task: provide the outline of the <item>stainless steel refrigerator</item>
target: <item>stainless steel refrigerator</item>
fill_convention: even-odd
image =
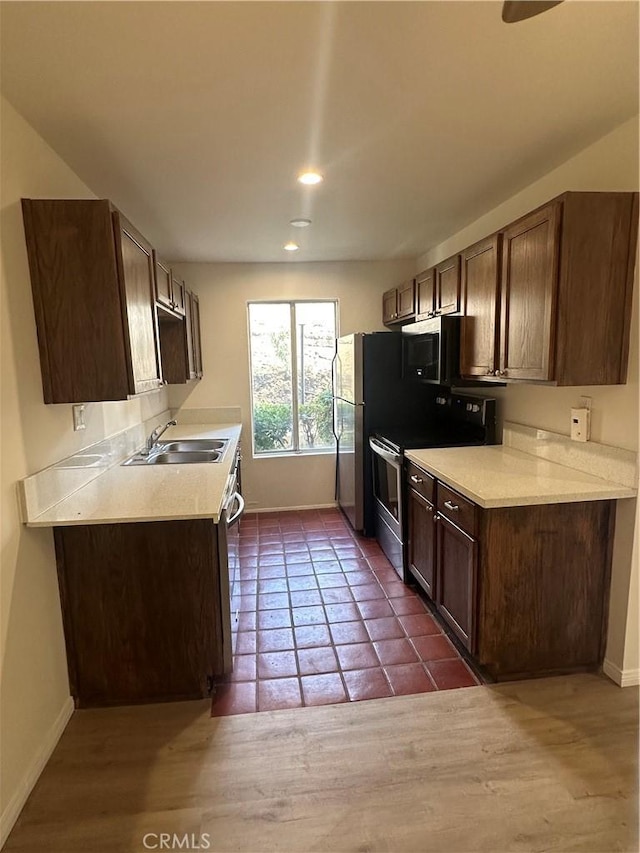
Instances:
[[[336,501],[355,530],[369,536],[375,536],[375,510],[372,481],[372,462],[368,439],[370,434],[384,427],[427,424],[433,414],[434,388],[401,380],[402,351],[401,332],[352,333],[337,339],[333,370],[334,431],[337,449],[336,468]]]

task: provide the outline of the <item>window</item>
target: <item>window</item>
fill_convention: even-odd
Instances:
[[[334,447],[332,424],[332,363],[335,351],[337,302],[333,301],[308,302],[249,302],[249,328],[252,402],[253,446],[255,455],[288,452],[306,452]]]

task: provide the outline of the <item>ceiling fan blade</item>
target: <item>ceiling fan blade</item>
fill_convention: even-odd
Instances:
[[[564,0],[504,0],[502,11],[502,20],[507,23],[513,23],[521,21],[539,14],[560,4]]]

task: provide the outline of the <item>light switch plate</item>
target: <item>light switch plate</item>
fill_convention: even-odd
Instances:
[[[85,404],[80,404],[78,405],[73,405],[72,409],[73,411],[73,425],[74,431],[77,431],[86,429],[86,426],[84,418],[85,414]]]

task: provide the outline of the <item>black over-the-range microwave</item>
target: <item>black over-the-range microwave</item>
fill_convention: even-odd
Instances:
[[[402,329],[403,348],[402,365],[403,378],[426,383],[449,385],[458,384],[459,378],[460,350],[460,327],[461,317],[447,315],[410,324]]]

